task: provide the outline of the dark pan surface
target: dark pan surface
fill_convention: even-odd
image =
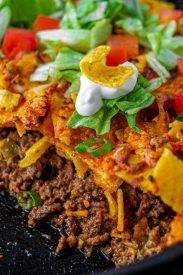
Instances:
[[[46,224],[36,229],[29,228],[27,224],[27,214],[22,212],[22,210],[14,207],[16,200],[6,195],[0,195],[0,275],[17,274],[32,274],[47,274],[51,275],[64,274],[80,274],[98,274],[113,275],[117,274],[128,275],[151,275],[168,274],[183,275],[183,244],[178,245],[160,254],[149,259],[130,266],[114,269],[114,265],[110,262],[97,250],[92,257],[88,259],[80,252],[76,250],[72,250],[65,252],[62,256],[58,256],[54,253],[59,233]],[[183,0],[174,1],[179,9],[183,9]]]

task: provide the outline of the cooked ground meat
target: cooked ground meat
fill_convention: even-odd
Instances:
[[[20,138],[16,131],[12,129],[0,130],[0,139],[6,139],[16,150],[14,156],[6,160],[0,152],[0,185],[10,189],[11,193],[16,196],[21,190],[33,190],[39,194],[43,202],[42,206],[34,207],[29,214],[29,224],[33,226],[43,221],[48,221],[59,230],[61,236],[56,250],[58,253],[68,247],[77,247],[85,250],[88,256],[92,253],[93,246],[100,246],[102,251],[112,260],[118,265],[128,264],[159,252],[162,248],[163,240],[169,229],[169,224],[173,217],[174,213],[161,200],[150,193],[142,193],[139,189],[135,189],[126,183],[122,185],[124,195],[125,217],[125,232],[119,237],[111,237],[111,233],[116,227],[116,221],[110,219],[109,214],[108,204],[102,189],[95,184],[92,172],[88,171],[85,176],[79,178],[76,173],[73,163],[57,155],[53,146],[34,164],[27,168],[21,169],[18,164],[19,160],[24,157],[27,149],[42,136],[36,132],[29,132]]]

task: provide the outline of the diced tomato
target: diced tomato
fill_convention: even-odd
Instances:
[[[139,48],[138,39],[136,36],[130,35],[111,35],[108,40],[107,44],[110,46],[111,46],[111,50],[108,56],[107,57],[107,62],[106,62],[108,66],[116,66],[128,60],[136,57],[139,53]]]
[[[177,114],[182,113],[183,113],[183,93],[180,94],[175,97],[175,107]]]
[[[145,76],[148,80],[150,80],[154,78],[158,77],[157,73],[151,69],[149,68]]]
[[[119,48],[113,48],[115,49],[111,49],[111,51],[109,53],[107,57],[106,64],[109,66],[116,66],[123,63],[128,60],[127,55],[127,53],[124,49],[124,51]]]
[[[169,23],[171,20],[175,20],[178,24],[179,22],[179,21],[183,14],[183,11],[179,10],[162,9],[160,9],[160,10],[159,12],[160,22],[163,24]]]
[[[183,58],[178,58],[177,61],[178,68],[180,73],[183,75]]]
[[[13,28],[9,28],[8,31],[7,31],[3,41],[2,48],[3,53],[9,58],[17,58],[21,53],[28,52],[36,50],[36,46],[35,31],[28,30],[24,29]]]
[[[33,26],[35,30],[44,30],[55,29],[59,28],[60,24],[60,20],[53,18],[51,18],[47,16],[39,15],[35,21]]]

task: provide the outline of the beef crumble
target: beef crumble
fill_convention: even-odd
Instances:
[[[0,138],[5,139],[16,147],[16,154],[12,157],[6,160],[0,152],[0,186],[9,189],[11,194],[15,196],[23,190],[34,190],[40,195],[43,205],[32,209],[29,214],[28,221],[30,225],[35,226],[43,221],[48,221],[59,230],[61,236],[56,250],[58,253],[69,247],[77,247],[84,250],[89,257],[94,246],[99,246],[105,255],[115,262],[117,266],[128,264],[159,252],[163,247],[164,238],[169,230],[170,223],[174,215],[173,211],[160,200],[149,192],[145,193],[126,184],[122,185],[124,196],[125,218],[125,231],[121,236],[115,235],[116,221],[110,219],[109,214],[108,203],[102,189],[95,184],[92,171],[88,171],[85,176],[79,178],[76,173],[73,163],[57,155],[54,147],[52,147],[34,164],[29,167],[21,169],[18,164],[19,160],[24,157],[26,150],[38,140],[41,136],[38,132],[29,132],[20,138],[16,130],[12,129],[2,129],[0,132]]]

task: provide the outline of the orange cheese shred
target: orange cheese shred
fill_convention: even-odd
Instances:
[[[107,191],[104,191],[104,195],[106,196],[108,202],[109,208],[109,217],[112,219],[116,219],[117,215],[117,204],[115,200],[109,191],[105,190]]]
[[[123,193],[122,189],[118,189],[117,194],[117,201],[118,215],[117,228],[119,232],[123,232],[124,230],[124,204]]]
[[[86,210],[78,210],[76,211],[66,210],[66,214],[67,216],[76,217],[82,217],[87,218],[88,216],[88,211]]]

